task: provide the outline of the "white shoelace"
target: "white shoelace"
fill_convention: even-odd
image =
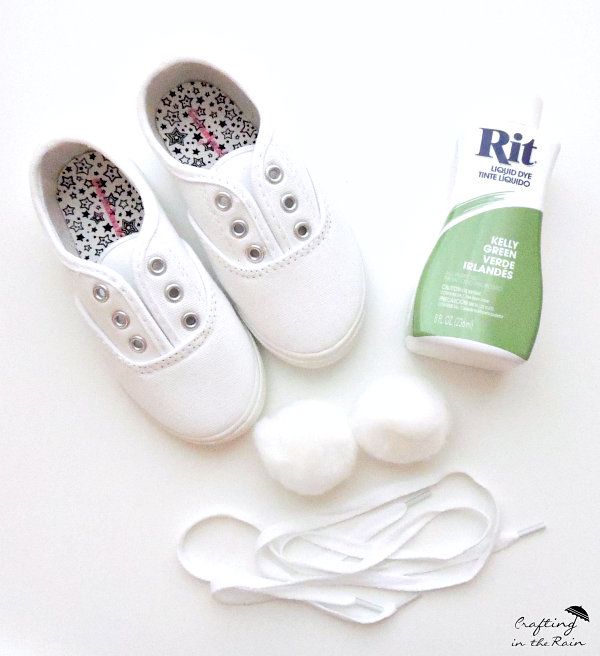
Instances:
[[[214,512],[198,519],[180,536],[178,555],[181,564],[192,576],[210,583],[211,592],[216,599],[226,604],[253,604],[277,598],[301,601],[341,618],[359,623],[373,623],[388,617],[423,592],[457,585],[471,580],[482,569],[492,552],[505,548],[522,537],[545,527],[539,523],[521,531],[500,533],[498,508],[490,491],[463,473],[451,473],[429,486],[410,492],[401,483],[380,489],[364,497],[345,511],[274,524],[260,530],[255,522],[237,512]],[[216,518],[228,518],[259,530],[254,556],[257,574],[245,572],[233,563],[230,570],[213,572],[210,565],[190,556],[186,548],[191,534],[200,524]],[[437,519],[451,514],[483,520],[483,532],[469,545],[448,556],[432,555],[430,547],[411,547],[411,542]],[[447,540],[438,539],[438,545],[448,550]]]

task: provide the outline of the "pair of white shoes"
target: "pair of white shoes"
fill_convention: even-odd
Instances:
[[[126,391],[167,430],[191,441],[212,444],[246,433],[261,413],[264,397],[264,378],[260,355],[244,324],[267,349],[289,364],[317,368],[334,362],[347,352],[359,329],[364,309],[365,283],[360,253],[350,229],[332,216],[305,168],[293,160],[274,134],[271,124],[230,76],[202,62],[187,61],[172,64],[152,76],[141,93],[139,112],[143,130],[155,152],[174,177],[188,207],[188,214],[218,279],[239,314],[208,273],[190,246],[178,236],[140,172],[124,160],[82,141],[60,141],[47,147],[33,165],[31,184],[35,207],[64,265],[73,273],[77,306],[112,356],[116,374]]]

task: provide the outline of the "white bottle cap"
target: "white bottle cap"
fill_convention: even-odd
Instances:
[[[489,97],[482,102],[483,107],[479,118],[483,118],[488,121],[499,122],[509,122],[518,124],[536,129],[539,127],[542,110],[542,101],[540,97],[535,96],[533,97],[524,95],[512,94],[511,95],[498,97]]]
[[[540,97],[518,97],[510,99],[506,108],[506,118],[517,123],[537,128],[539,127],[542,110],[542,101]]]

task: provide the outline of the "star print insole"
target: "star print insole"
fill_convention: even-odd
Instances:
[[[85,260],[98,261],[107,247],[117,239],[139,231],[143,222],[144,210],[139,192],[113,163],[98,152],[90,151],[77,156],[68,162],[59,175],[56,194],[58,203],[64,215],[66,224],[72,235],[79,256]]]
[[[156,111],[156,122],[158,131],[171,155],[184,164],[200,167],[212,165],[216,160],[232,150],[255,143],[258,132],[254,124],[248,120],[243,111],[226,95],[218,88],[205,81],[194,81],[180,84],[163,97]]]

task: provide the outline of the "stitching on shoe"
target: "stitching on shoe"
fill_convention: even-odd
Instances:
[[[206,326],[193,340],[180,350],[164,359],[149,365],[134,365],[137,370],[140,374],[149,374],[169,367],[179,362],[198,349],[213,332],[216,314],[216,299],[213,293],[211,297],[210,309],[207,321]]]
[[[184,359],[190,354],[198,349],[208,338],[213,333],[216,314],[216,307],[217,303],[215,294],[211,292],[210,308],[205,327],[197,336],[178,351],[158,361],[148,364],[137,364],[125,359],[122,355],[111,350],[111,353],[124,365],[140,374],[144,375],[149,374],[168,368]]]
[[[264,266],[259,270],[255,271],[237,268],[228,262],[218,253],[213,253],[213,255],[225,269],[241,277],[250,278],[260,278],[273,271],[283,269],[309,254],[322,244],[329,235],[331,231],[332,223],[328,206],[324,203],[327,216],[326,220],[321,231],[315,239],[304,247],[288,255],[280,261],[268,264]]]
[[[143,312],[140,312],[140,306],[139,301],[134,295],[130,294],[128,289],[122,286],[120,281],[106,270],[100,275],[88,271],[81,268],[77,269],[73,268],[74,273],[78,278],[83,279],[86,288],[89,281],[99,281],[107,283],[114,291],[122,297],[126,305],[149,336],[151,336],[156,345],[160,350],[160,343],[165,338],[163,333],[158,330],[156,324],[149,321],[144,311],[143,304],[141,307]],[[76,291],[76,297],[91,319],[91,313],[87,308],[87,304],[83,301],[82,295],[85,290],[83,285],[78,285]],[[111,340],[109,340],[115,349],[117,348]],[[122,357],[119,353],[118,357]]]

